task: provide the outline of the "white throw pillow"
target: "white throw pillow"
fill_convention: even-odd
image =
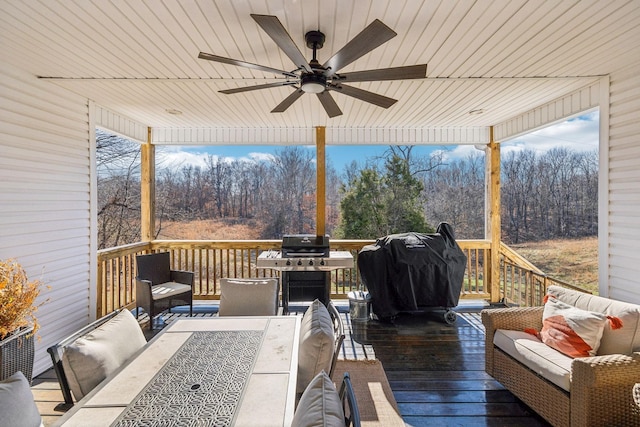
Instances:
[[[129,310],[123,310],[113,318],[89,333],[79,338],[64,348],[62,359],[63,366],[71,389],[76,400],[80,400],[97,385],[128,360],[141,348],[146,344],[146,340],[138,323]]]
[[[338,392],[328,375],[323,370],[319,374],[314,377],[304,391],[297,406],[291,425],[291,427],[344,427],[345,423],[344,414]]]
[[[588,311],[577,308],[563,302],[554,297],[550,296],[545,304],[543,314],[543,325],[540,335],[542,341],[549,346],[571,357],[584,357],[596,355],[605,325],[608,321],[607,316],[601,313]]]
[[[309,307],[305,313],[301,322],[299,351],[298,358],[298,369],[297,392],[302,393],[313,378],[323,370],[329,373],[334,351],[333,345],[335,340],[332,320],[326,307],[317,298]]]

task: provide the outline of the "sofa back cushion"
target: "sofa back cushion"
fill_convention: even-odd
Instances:
[[[301,322],[300,335],[300,341],[298,353],[298,369],[297,392],[302,393],[314,377],[319,373],[323,371],[328,372],[330,371],[334,348],[334,334],[333,323],[327,308],[317,298],[309,307],[306,311]]]
[[[146,340],[138,323],[129,310],[123,310],[114,317],[91,332],[79,338],[64,348],[62,361],[69,384],[76,400],[80,400],[97,385],[134,355],[137,351],[146,344]]]
[[[344,427],[345,423],[344,413],[341,400],[338,392],[329,376],[323,371],[322,371],[314,377],[305,389],[296,408],[291,427],[313,427],[317,426],[328,427]]]
[[[43,425],[41,417],[36,406],[29,382],[22,372],[19,371],[4,380],[0,381],[0,426],[13,427],[38,427]]]
[[[604,328],[597,355],[616,354],[629,354],[635,351],[640,351],[640,306],[632,304],[592,295],[556,286],[549,286],[548,293],[555,296],[558,300],[578,308],[585,310],[597,312],[616,317],[620,319],[622,323],[622,327],[618,329],[613,329],[608,321]]]

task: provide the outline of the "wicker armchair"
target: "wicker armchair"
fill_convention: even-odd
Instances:
[[[526,404],[554,426],[640,426],[640,413],[633,410],[634,405],[631,389],[640,377],[640,353],[622,354],[613,354],[573,359],[571,367],[571,381],[570,392],[565,391],[516,360],[494,344],[495,330],[523,331],[528,328],[541,330],[543,307],[529,307],[527,308],[504,308],[483,310],[481,317],[486,330],[485,355],[486,371]]]
[[[154,317],[166,310],[179,305],[189,305],[189,313],[191,317],[193,308],[192,297],[192,292],[194,277],[193,272],[170,269],[170,254],[166,252],[137,255],[136,298],[136,318],[139,314],[139,308],[142,307],[149,315],[150,328],[154,329]]]

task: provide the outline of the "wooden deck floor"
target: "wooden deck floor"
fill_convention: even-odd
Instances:
[[[378,359],[382,362],[402,416],[407,426],[549,426],[546,422],[536,415],[509,392],[484,372],[484,332],[479,315],[480,305],[464,304],[457,308],[458,316],[454,325],[443,323],[441,312],[400,315],[392,323],[370,322],[352,322],[348,315],[348,302],[338,301],[337,305],[345,323],[346,334],[341,359]],[[34,379],[32,390],[46,426],[51,425],[66,411],[54,372],[50,370]],[[305,306],[291,306],[292,312],[298,315],[303,313]],[[170,314],[164,317],[168,323],[182,314]],[[210,316],[212,313],[200,312],[197,316]]]

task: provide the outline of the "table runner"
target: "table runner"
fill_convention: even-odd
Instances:
[[[189,425],[225,427],[232,425],[235,411],[241,399],[243,389],[251,373],[263,336],[263,331],[206,331],[194,333],[171,358],[112,425],[117,427],[134,426],[166,426]]]

